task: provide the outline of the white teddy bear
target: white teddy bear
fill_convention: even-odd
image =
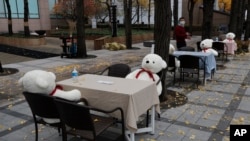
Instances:
[[[235,43],[234,38],[235,38],[235,34],[231,32],[230,32],[226,34],[226,39],[223,40],[223,42],[227,43],[232,42],[230,43]]]
[[[143,67],[141,69],[137,69],[134,71],[130,73],[125,77],[128,79],[136,79],[150,81],[154,81],[156,83],[158,82],[160,78],[159,77],[156,73],[160,72],[163,69],[167,67],[167,64],[159,55],[155,54],[148,54],[143,58],[141,66]],[[159,95],[161,94],[162,90],[162,85],[160,81],[159,84],[157,86],[157,91]]]
[[[66,91],[62,90],[62,87],[56,85],[56,77],[54,73],[42,70],[34,70],[27,72],[24,76],[19,79],[18,83],[23,86],[24,91],[30,92],[33,93],[39,93],[51,95],[57,97],[63,98],[69,100],[75,101],[80,99],[81,97],[81,93],[79,90],[75,89],[70,91]],[[54,123],[59,122],[59,119],[46,119],[44,118],[45,121],[49,123]]]
[[[223,40],[224,44],[225,42],[227,47],[227,52],[231,54],[234,54],[237,49],[237,44],[234,39],[235,38],[235,34],[231,32],[230,32],[226,34],[226,39]]]
[[[175,49],[175,48],[170,42],[169,49],[169,54],[172,55],[174,53]],[[178,68],[180,67],[180,62],[176,57],[175,59],[175,67]]]
[[[211,39],[205,39],[201,41],[200,46],[202,50],[202,52],[206,52],[204,53],[208,52],[211,52],[214,56],[218,56],[218,52],[212,48],[213,40]]]

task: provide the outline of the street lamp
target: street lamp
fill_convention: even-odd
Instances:
[[[115,5],[115,0],[111,3],[111,15],[112,29],[112,37],[117,37],[117,22],[116,13],[117,5]]]

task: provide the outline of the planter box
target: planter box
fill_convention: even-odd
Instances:
[[[36,38],[26,38],[10,37],[0,36],[0,43],[6,45],[14,46],[18,47],[25,46],[36,46],[45,45],[46,43],[46,41],[44,37]]]
[[[94,48],[95,50],[99,50],[103,48],[103,45],[105,45],[105,43],[109,43],[114,42],[125,44],[126,40],[125,36],[113,37],[105,36],[94,40]],[[136,35],[132,35],[132,43],[138,43],[143,42],[149,40],[153,40],[154,36],[153,37],[153,33],[149,33],[151,34],[144,34]]]

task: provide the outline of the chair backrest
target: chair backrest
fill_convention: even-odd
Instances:
[[[177,58],[180,60],[180,68],[185,68],[194,69],[199,68],[200,62],[200,57],[188,55],[182,55]]]
[[[60,116],[61,122],[72,128],[74,128],[80,130],[86,130],[93,131],[95,135],[95,131],[93,121],[90,114],[90,108],[87,106],[82,105],[56,98],[54,101],[58,110]]]
[[[196,50],[192,47],[182,47],[177,50],[182,51],[188,51],[192,52]]]
[[[197,41],[199,42],[196,42],[197,47],[197,51],[201,51],[202,50],[200,46],[201,41]]]
[[[39,117],[48,118],[59,118],[59,115],[55,104],[54,103],[54,99],[55,97],[45,94],[36,93],[24,92],[23,93],[23,94],[30,107],[33,114],[39,116]]]
[[[175,62],[175,56],[174,56],[170,54],[169,57],[168,63],[168,67],[176,67]]]
[[[213,42],[212,44],[212,48],[218,51],[224,51],[224,49],[225,47],[223,42]]]
[[[128,74],[131,72],[131,68],[126,64],[114,64],[110,66],[106,69],[105,70],[105,71],[108,70],[108,76],[119,77],[125,78],[127,75]]]

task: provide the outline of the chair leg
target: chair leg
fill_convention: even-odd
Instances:
[[[38,141],[38,126],[35,120],[35,132],[36,136],[35,134],[35,140]]]
[[[149,121],[149,110],[147,110],[146,121],[146,127],[148,127]]]

